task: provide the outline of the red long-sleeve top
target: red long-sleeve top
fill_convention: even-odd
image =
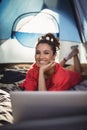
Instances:
[[[81,82],[82,78],[80,74],[81,73],[70,71],[71,70],[67,70],[62,67],[57,63],[56,64],[54,68],[54,72],[50,77],[47,81],[46,79],[46,86],[48,91],[53,91],[66,90],[70,89],[72,87],[80,82]],[[25,89],[26,90],[33,91],[38,90],[38,80],[39,72],[39,68],[36,64],[36,63],[31,67],[33,68],[29,69],[26,75],[26,77],[24,81],[24,82],[19,85],[20,87]]]

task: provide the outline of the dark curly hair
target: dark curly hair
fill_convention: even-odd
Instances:
[[[53,35],[55,34],[50,33],[46,33],[48,34],[43,35],[39,38],[38,39],[38,43],[37,41],[36,47],[36,49],[39,44],[44,44],[44,43],[49,45],[53,51],[54,56],[55,55],[58,49],[59,50],[60,49],[60,45],[59,40],[58,38]]]

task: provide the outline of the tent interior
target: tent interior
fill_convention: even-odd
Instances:
[[[61,43],[61,52],[63,53],[60,53],[58,58],[61,59],[61,54],[63,57],[64,47],[68,50],[65,52],[69,51],[67,47],[68,44],[68,46],[72,44],[78,44],[83,48],[82,52],[80,56],[81,58],[81,62],[87,62],[86,48],[87,36],[87,14],[86,7],[87,3],[86,0],[80,1],[82,0],[76,1],[78,0],[55,0],[51,0],[51,2],[48,0],[31,0],[24,2],[20,0],[10,1],[12,0],[4,1],[6,0],[1,0],[0,5],[0,32],[0,63],[14,63],[19,62],[17,63],[24,62],[32,62],[34,61],[33,57],[34,53],[33,49],[38,38],[40,34],[43,34],[48,32],[57,33]],[[13,5],[17,5],[15,7],[11,6]],[[21,5],[20,7],[20,3],[21,1]],[[83,55],[83,51],[84,49],[84,53]]]
[[[56,59],[57,62],[60,62],[63,58],[65,56],[68,54],[72,45],[78,45],[79,47],[79,57],[80,61],[83,65],[87,63],[87,12],[86,8],[87,2],[86,0],[80,1],[82,0],[50,0],[26,0],[26,2],[19,0],[11,1],[13,0],[0,0],[0,68],[16,65],[23,65],[23,68],[26,64],[26,67],[34,62],[35,49],[35,45],[39,36],[46,33],[50,32],[55,34],[60,40],[60,49],[58,52]],[[67,62],[68,65],[73,64],[73,63],[72,59]],[[14,7],[12,6],[15,5]]]
[[[6,70],[14,68],[27,69],[25,70],[29,69],[30,65],[35,62],[34,61],[35,49],[36,42],[37,44],[38,37],[49,32],[50,32],[57,36],[60,40],[60,49],[57,53],[56,62],[60,62],[63,58],[65,56],[69,53],[72,45],[78,45],[79,49],[79,58],[81,63],[83,67],[83,72],[85,76],[87,73],[87,12],[86,8],[87,2],[86,0],[80,1],[82,0],[30,0],[26,0],[26,2],[25,2],[21,0],[14,0],[16,1],[8,0],[9,1],[4,0],[0,0],[0,51],[0,77],[1,81],[4,74],[3,75],[3,70]],[[67,63],[66,65],[70,65],[73,64],[73,60],[71,58]],[[15,7],[12,6],[15,5]],[[20,5],[21,2],[21,7]]]
[[[71,50],[71,46],[76,45],[78,45],[79,53],[79,57],[82,67],[83,76],[85,80],[80,84],[76,86],[74,90],[82,90],[82,89],[87,90],[87,8],[87,0],[24,0],[0,0],[0,94],[5,96],[5,99],[1,99],[4,97],[1,97],[0,103],[1,104],[0,109],[0,125],[5,125],[10,123],[11,124],[13,120],[12,113],[11,105],[10,102],[10,98],[7,92],[14,91],[16,90],[15,86],[18,86],[19,83],[24,80],[27,71],[34,62],[35,48],[36,42],[37,44],[38,37],[49,32],[53,33],[55,36],[59,38],[60,42],[60,49],[57,53],[56,62],[60,62],[70,51]],[[66,66],[73,65],[73,60],[71,59],[67,62]],[[1,90],[5,90],[4,95]],[[4,104],[1,101],[6,101]],[[0,128],[1,129],[5,130],[4,128]],[[8,107],[4,105],[6,105],[7,103]],[[12,130],[13,126],[11,129]],[[79,85],[79,89],[78,88]]]

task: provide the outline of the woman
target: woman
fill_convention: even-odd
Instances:
[[[35,90],[42,91],[54,91],[67,90],[69,89],[80,82],[82,79],[80,73],[79,74],[80,69],[80,65],[78,60],[79,60],[77,56],[77,51],[73,52],[72,56],[71,55],[67,58],[69,59],[69,58],[73,56],[74,57],[75,65],[75,71],[73,71],[67,70],[63,67],[67,59],[65,59],[59,64],[55,62],[55,59],[57,51],[58,50],[60,45],[59,41],[53,34],[49,33],[43,36],[38,39],[38,42],[36,46],[35,59],[36,63],[33,64],[32,68],[28,70],[26,77],[26,78],[22,84],[20,84],[20,87],[26,89],[24,90],[35,91]],[[75,72],[76,71],[78,72]]]

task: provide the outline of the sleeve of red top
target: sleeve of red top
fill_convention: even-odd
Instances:
[[[28,71],[26,75],[26,77],[23,83],[20,84],[20,87],[26,89],[24,90],[34,91],[32,90],[37,90],[37,83],[35,77],[34,79],[34,75],[32,71]]]
[[[59,74],[59,76],[56,76],[56,78],[55,82],[53,86],[49,88],[49,91],[53,91],[62,90],[66,90],[70,89],[70,88],[75,86],[77,84],[82,81],[82,77],[81,77],[80,73],[69,71],[63,71],[65,72],[61,71]]]

